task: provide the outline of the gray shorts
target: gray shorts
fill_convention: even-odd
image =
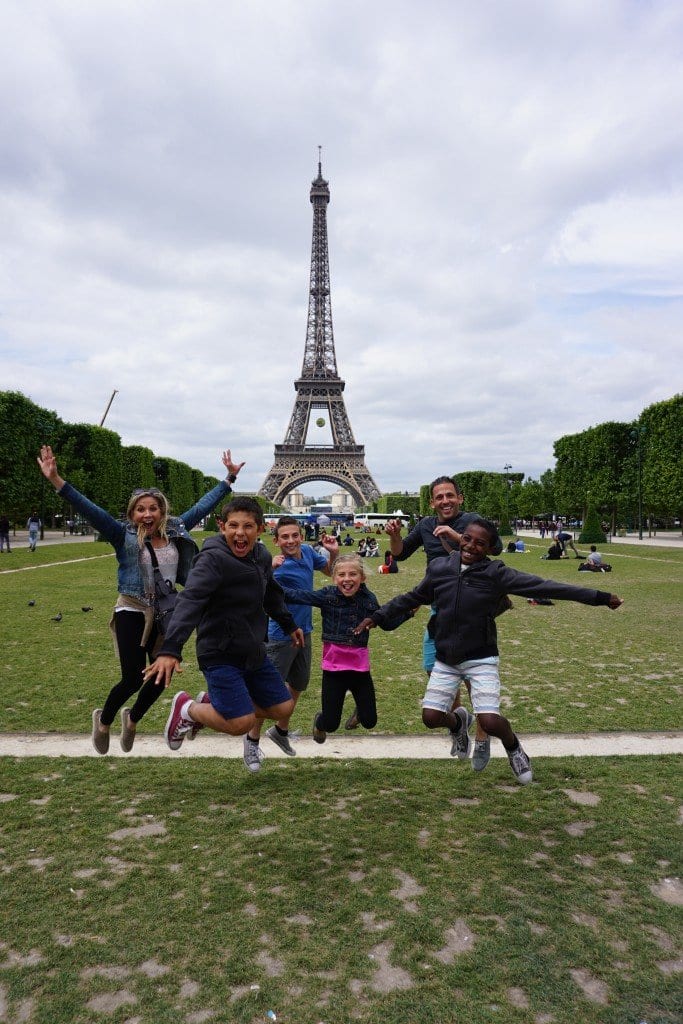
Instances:
[[[267,655],[278,670],[283,680],[299,693],[307,689],[310,678],[312,657],[311,648],[311,633],[305,635],[305,643],[303,648],[295,648],[289,639],[281,641],[269,641],[267,645]]]

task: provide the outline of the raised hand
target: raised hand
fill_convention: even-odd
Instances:
[[[56,458],[50,446],[45,445],[41,447],[40,454],[37,458],[37,462],[42,473],[51,484],[58,490],[63,486],[65,481],[61,477],[58,472]]]
[[[237,476],[246,462],[236,463],[232,462],[231,450],[229,449],[223,452],[222,461],[227,470],[229,475]]]

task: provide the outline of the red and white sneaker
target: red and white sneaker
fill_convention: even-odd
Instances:
[[[190,741],[193,741],[196,737],[199,731],[204,728],[204,724],[193,721],[192,726],[185,738]],[[208,693],[205,691],[200,691],[195,698],[195,703],[206,704],[211,704]]]
[[[186,703],[192,700],[191,696],[184,690],[175,695],[172,702],[171,709],[164,731],[166,742],[171,750],[176,750],[180,748],[185,737],[194,724],[192,720],[183,716],[181,710]]]

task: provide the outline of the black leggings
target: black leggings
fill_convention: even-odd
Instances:
[[[143,683],[142,673],[146,667],[147,659],[153,660],[152,651],[158,635],[154,625],[145,647],[141,646],[145,620],[142,613],[130,611],[122,611],[114,613],[114,622],[122,674],[120,682],[111,689],[101,714],[102,725],[110,726],[120,708],[136,693],[140,691],[130,713],[131,720],[137,723],[155,702],[164,691],[164,687],[150,681]]]
[[[355,701],[359,722],[367,729],[373,728],[377,722],[376,700],[374,686],[370,672],[362,672],[350,670],[338,671],[322,670],[322,711],[317,721],[319,727],[326,732],[335,732],[340,725],[344,702],[347,691],[351,693]]]

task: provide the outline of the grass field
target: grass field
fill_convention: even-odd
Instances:
[[[682,803],[680,757],[544,759],[540,784],[516,786],[505,760],[494,760],[481,776],[455,761],[326,761],[322,747],[320,760],[270,759],[260,775],[248,775],[240,762],[223,760],[30,759],[0,758],[0,862],[4,878],[0,941],[0,1021],[33,1024],[260,1023],[276,1018],[283,1024],[491,1024],[670,1024],[681,1021]],[[505,556],[525,570],[616,590],[627,602],[616,612],[565,603],[533,608],[520,598],[499,621],[505,710],[520,732],[680,728],[680,552],[623,546],[609,551],[614,573],[594,577],[576,573],[577,562],[542,563],[540,542],[529,556]],[[107,625],[113,602],[115,563],[103,544],[46,547],[13,555],[12,567],[35,566],[27,571],[0,575],[1,671],[0,731],[89,731],[90,715],[117,676]],[[424,613],[396,633],[373,632],[370,640],[382,732],[421,732],[419,705],[425,678],[419,662]],[[412,586],[422,575],[423,560],[416,556],[395,575],[368,580],[381,600]],[[164,694],[141,725],[145,732],[161,732],[171,694]],[[300,723],[307,727],[318,693],[315,670],[310,693],[302,697]],[[202,684],[189,645],[183,687]]]
[[[609,549],[612,574],[578,574],[578,561],[546,562],[539,559],[546,545],[538,541],[528,554],[502,556],[517,568],[577,584],[613,590],[626,599],[619,612],[567,602],[531,607],[523,598],[514,598],[514,608],[498,619],[504,711],[521,733],[671,729],[681,725],[681,648],[680,605],[683,551],[622,545]],[[26,571],[0,574],[0,619],[2,627],[0,731],[88,731],[92,707],[99,706],[118,674],[108,627],[115,592],[115,561],[107,544],[40,546],[33,556],[24,550],[12,555],[12,567],[33,566]],[[428,612],[426,608],[394,634],[375,630],[370,639],[372,667],[378,695],[379,733],[421,733],[420,704],[426,678],[421,666],[421,639]],[[394,576],[376,576],[377,560],[371,560],[369,585],[381,602],[415,585],[423,575],[424,557],[415,554]],[[163,696],[141,724],[141,731],[160,732],[167,715],[170,693]],[[191,691],[201,688],[204,681],[194,661],[192,640],[187,647],[182,687]],[[319,672],[315,669],[309,693],[300,702],[299,718],[308,725],[319,688]],[[314,636],[314,666],[319,665],[319,631]],[[50,621],[58,611],[64,616],[60,623]],[[329,581],[318,575],[320,587]]]

